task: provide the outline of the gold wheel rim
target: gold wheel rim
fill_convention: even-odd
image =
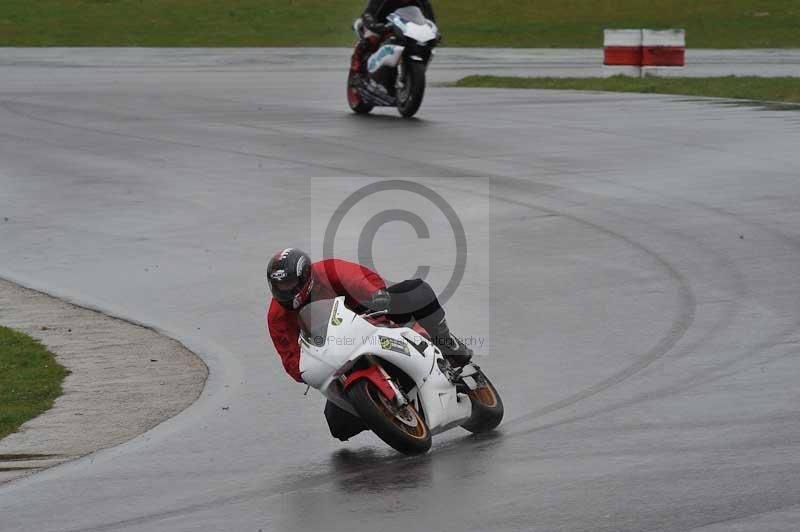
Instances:
[[[384,414],[398,428],[407,434],[418,439],[425,439],[427,435],[427,429],[420,415],[411,405],[407,405],[398,411],[397,407],[389,404],[389,400],[379,392],[377,400],[374,394],[374,387],[366,384],[369,398]],[[413,419],[414,425],[402,421],[406,418],[409,422]]]
[[[492,408],[497,405],[497,397],[492,386],[488,384],[484,386],[470,391],[468,394],[478,402],[488,407]]]

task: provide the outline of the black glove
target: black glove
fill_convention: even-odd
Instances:
[[[377,34],[385,33],[387,26],[377,21],[372,14],[368,13],[364,13],[362,17],[362,22],[365,29]]]
[[[364,304],[371,312],[388,311],[391,303],[391,294],[385,289],[380,289],[371,294],[370,300]]]
[[[362,16],[362,23],[364,28],[367,29],[371,31],[372,28],[376,23],[375,19],[373,15],[369,13],[364,13]]]

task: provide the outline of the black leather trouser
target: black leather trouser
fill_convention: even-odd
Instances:
[[[432,336],[436,334],[440,323],[445,319],[445,313],[438,300],[434,291],[428,283],[420,279],[410,279],[388,287],[387,291],[391,294],[391,301],[389,311],[389,318],[394,322],[401,325],[415,320],[427,330]]]

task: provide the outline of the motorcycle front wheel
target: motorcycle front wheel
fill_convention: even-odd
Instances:
[[[472,404],[472,415],[466,422],[461,425],[464,429],[474,433],[482,433],[491,431],[499,425],[502,420],[504,413],[504,406],[499,394],[489,379],[481,371],[477,379],[479,387],[474,390],[460,390],[468,395]]]
[[[397,451],[407,455],[416,455],[426,453],[431,448],[431,433],[424,420],[412,405],[407,405],[401,408],[396,405],[390,400],[370,381],[366,379],[360,379],[354,383],[347,393],[348,398],[360,416],[375,434],[382,440]]]
[[[401,83],[397,91],[397,108],[400,114],[404,117],[409,118],[415,115],[419,109],[423,100],[426,86],[426,65],[418,61],[410,60],[403,63]]]

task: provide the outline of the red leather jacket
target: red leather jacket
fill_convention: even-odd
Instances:
[[[333,298],[341,295],[346,296],[346,305],[350,308],[355,308],[361,304],[370,300],[370,297],[375,291],[386,287],[385,283],[379,275],[365,267],[354,263],[338,259],[328,259],[314,263],[312,267],[315,283],[308,301]],[[302,382],[299,369],[300,348],[298,342],[299,332],[298,311],[288,310],[273,299],[267,314],[267,326],[274,345],[281,359],[286,372],[298,382]]]

